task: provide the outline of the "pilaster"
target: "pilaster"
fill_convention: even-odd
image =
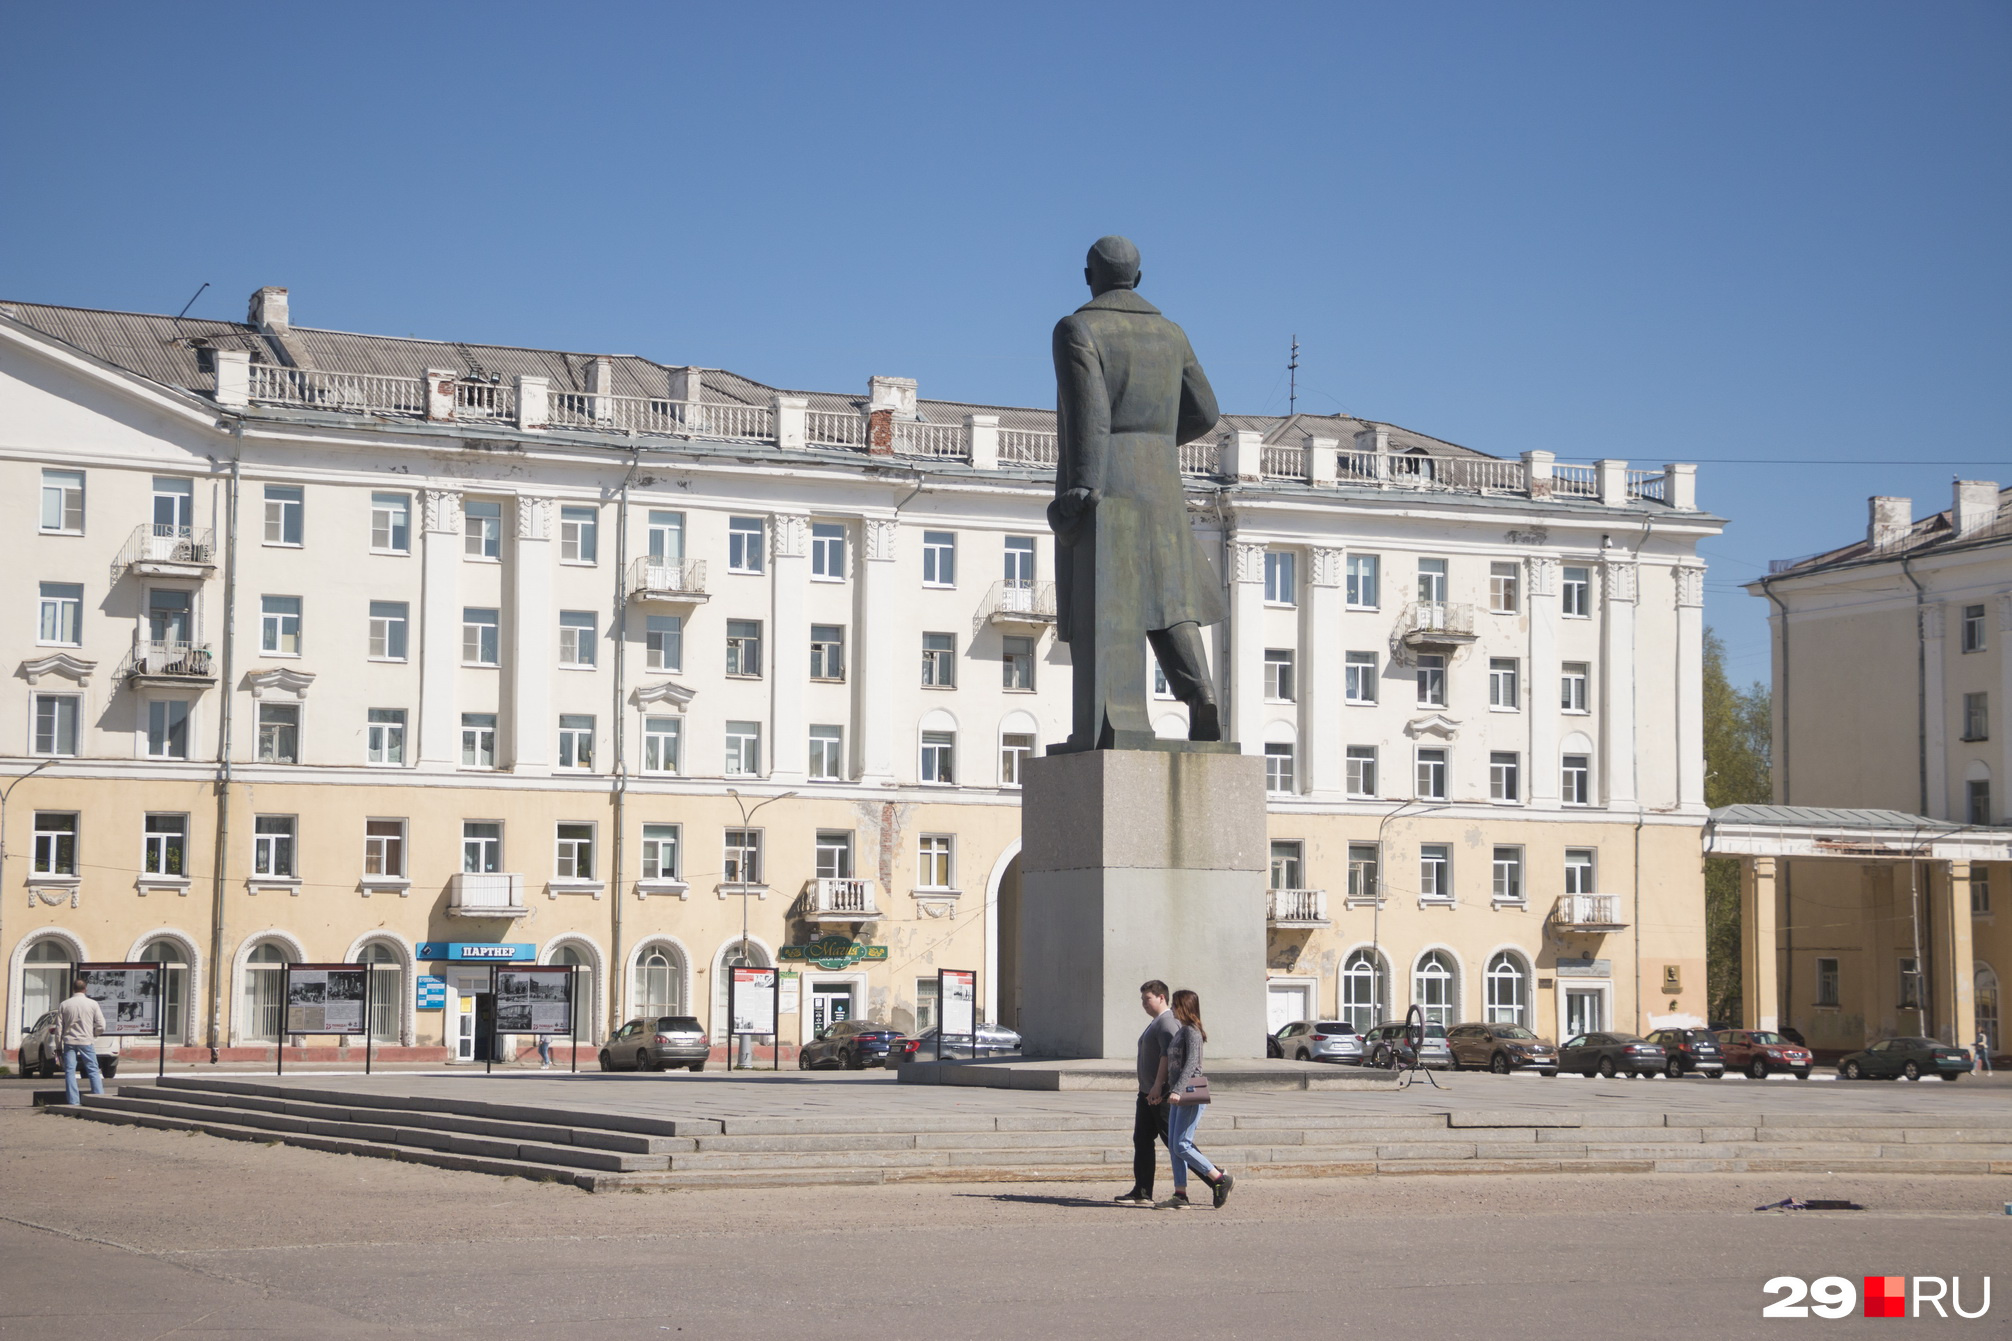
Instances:
[[[894,772],[896,677],[900,660],[896,643],[898,599],[895,558],[898,522],[893,517],[869,517],[863,520],[854,648],[857,671],[854,716],[859,779],[866,783],[893,784]]]
[[[1941,879],[1934,881],[1937,906],[1930,921],[1937,937],[1932,962],[1936,980],[1932,988],[1937,1036],[1947,1043],[1967,1048],[1976,1037],[1975,960],[1970,895],[1971,863],[1967,861],[1942,862]]]
[[[1582,723],[1590,720],[1582,717],[1562,718],[1559,712],[1560,663],[1557,654],[1559,607],[1558,560],[1546,555],[1525,560],[1524,601],[1527,621],[1525,713],[1528,732],[1528,790],[1532,805],[1543,807],[1555,806],[1560,800],[1561,760],[1560,738],[1567,722]]]
[[[1674,569],[1676,612],[1676,731],[1675,752],[1677,801],[1681,807],[1702,809],[1705,803],[1705,778],[1702,649],[1704,627],[1703,610],[1705,566],[1700,563],[1681,563]]]
[[[1264,629],[1263,573],[1266,545],[1262,542],[1231,538],[1229,548],[1232,574],[1230,636],[1230,738],[1240,742],[1244,754],[1264,754],[1264,690],[1263,675]]]
[[[776,782],[801,783],[807,775],[807,727],[802,697],[809,680],[809,629],[805,618],[810,520],[808,514],[775,513],[770,524],[773,567],[771,580],[772,614],[769,638],[770,735],[770,775]]]
[[[1601,727],[1598,745],[1602,760],[1600,785],[1610,809],[1633,809],[1637,803],[1634,769],[1637,724],[1635,710],[1638,565],[1629,559],[1610,559],[1602,564],[1602,652]]]
[[[1309,552],[1310,570],[1300,625],[1299,756],[1305,761],[1307,790],[1317,795],[1339,800],[1345,789],[1344,758],[1341,723],[1343,599],[1342,584],[1344,550],[1337,548],[1314,548]]]
[[[1744,1028],[1775,1031],[1779,1026],[1777,860],[1771,857],[1755,857],[1743,861],[1741,866],[1742,1020]]]
[[[458,715],[455,689],[460,659],[460,606],[458,577],[461,563],[461,495],[454,490],[426,489],[421,494],[422,555],[419,646],[421,685],[418,713],[418,765],[423,768],[450,769],[458,765]]]
[[[1967,814],[1957,813],[1950,796],[1948,746],[1948,698],[1945,677],[1945,607],[1938,602],[1919,606],[1919,635],[1921,640],[1925,703],[1926,794],[1923,798],[1923,813],[1931,817],[1961,823],[1967,822]]]
[[[558,724],[551,711],[551,678],[555,661],[557,615],[552,598],[551,498],[519,496],[515,503],[516,533],[506,585],[510,601],[510,622],[506,632],[509,650],[503,670],[507,678],[511,772],[541,776],[551,771]],[[618,724],[605,722],[603,734]]]

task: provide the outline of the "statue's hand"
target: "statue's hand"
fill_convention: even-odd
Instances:
[[[1101,499],[1101,491],[1093,488],[1075,487],[1062,492],[1057,498],[1058,512],[1063,521],[1072,522],[1093,509]]]

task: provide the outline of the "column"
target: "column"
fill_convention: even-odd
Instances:
[[[1967,812],[1949,795],[1948,710],[1944,663],[1945,631],[1945,607],[1937,602],[1919,607],[1919,635],[1921,639],[1925,703],[1926,794],[1922,799],[1924,815],[1961,824],[1969,822]]]
[[[1743,860],[1741,870],[1742,1024],[1747,1029],[1774,1030],[1779,1028],[1777,859],[1772,857],[1754,857]]]
[[[1677,691],[1675,757],[1677,803],[1684,809],[1703,809],[1705,802],[1702,648],[1704,628],[1703,608],[1705,566],[1697,563],[1680,563],[1675,570],[1676,603]]]
[[[1559,560],[1550,556],[1536,556],[1525,560],[1525,602],[1527,621],[1525,710],[1528,728],[1528,792],[1532,806],[1555,807],[1559,801],[1561,774],[1559,739],[1565,721],[1584,722],[1590,719],[1560,717],[1559,666],[1556,649],[1558,626]]]
[[[1632,810],[1637,806],[1634,772],[1636,741],[1635,701],[1636,607],[1638,592],[1638,567],[1633,561],[1611,558],[1603,563],[1601,739],[1597,742],[1602,760],[1600,786],[1609,809]]]
[[[773,561],[771,623],[769,632],[770,740],[770,776],[777,782],[795,785],[807,777],[807,729],[802,696],[809,682],[809,647],[805,605],[808,576],[809,518],[807,514],[773,513],[770,528]]]
[[[1345,791],[1342,691],[1343,551],[1338,548],[1313,548],[1309,553],[1311,571],[1302,608],[1299,644],[1299,755],[1305,762],[1307,790],[1317,795],[1338,799]]]
[[[1938,902],[1930,919],[1936,942],[1932,955],[1936,980],[1931,989],[1938,1037],[1954,1045],[1967,1048],[1976,1037],[1975,960],[1970,894],[1971,863],[1965,859],[1943,863],[1943,878],[1934,892]]]
[[[865,518],[853,641],[856,682],[854,721],[859,779],[864,782],[890,785],[894,782],[896,674],[900,663],[897,620],[896,518]]]
[[[506,663],[511,771],[520,774],[542,775],[549,773],[554,756],[557,722],[551,711],[551,678],[555,661],[557,612],[552,599],[552,499],[519,495],[515,503],[516,537],[507,584],[510,605]],[[605,730],[620,729],[620,722],[608,722]]]
[[[426,489],[420,495],[422,542],[422,591],[419,613],[421,688],[418,715],[418,765],[423,768],[455,768],[459,761],[456,680],[460,659],[460,608],[458,576],[462,560],[461,523],[462,496],[454,490]]]
[[[1265,543],[1232,538],[1229,545],[1232,574],[1231,592],[1229,701],[1230,711],[1230,738],[1241,743],[1244,754],[1264,754],[1264,685],[1263,681],[1264,617],[1263,583]]]

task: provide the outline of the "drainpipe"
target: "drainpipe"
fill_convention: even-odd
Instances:
[[[1788,767],[1790,742],[1790,687],[1789,660],[1790,655],[1789,616],[1786,604],[1772,592],[1772,576],[1761,579],[1764,595],[1779,612],[1781,672],[1778,678],[1781,724],[1780,740],[1771,741],[1771,749],[1779,758],[1771,760],[1771,771],[1781,782],[1780,804],[1790,805],[1790,772]]]
[[[614,831],[611,846],[611,953],[608,970],[608,1000],[605,1027],[612,1030],[618,1017],[624,982],[624,900],[623,889],[626,828],[626,751],[627,729],[623,703],[626,675],[628,601],[626,589],[629,527],[629,488],[640,463],[640,453],[631,445],[632,460],[618,493],[617,560],[615,567],[614,664],[612,720],[613,726],[613,772],[611,781]]]
[[[1925,605],[1925,588],[1911,573],[1911,556],[1903,555],[1900,560],[1903,575],[1914,588],[1917,625],[1915,636],[1917,655],[1917,759],[1919,802],[1917,813],[1926,815],[1928,795],[1928,762],[1926,744],[1926,667],[1925,644],[1920,625],[1919,613]]]
[[[221,701],[218,732],[218,768],[216,778],[216,819],[213,859],[213,884],[210,959],[210,997],[207,1030],[211,1064],[220,1062],[221,1018],[227,976],[224,970],[225,902],[230,828],[230,799],[232,779],[233,689],[237,571],[237,524],[239,507],[242,451],[242,418],[232,419],[232,460],[227,495],[224,631],[222,637],[220,687]]]

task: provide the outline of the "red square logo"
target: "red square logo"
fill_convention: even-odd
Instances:
[[[1867,1276],[1863,1278],[1864,1290],[1863,1316],[1867,1318],[1904,1317],[1906,1296],[1905,1278],[1900,1276]]]

